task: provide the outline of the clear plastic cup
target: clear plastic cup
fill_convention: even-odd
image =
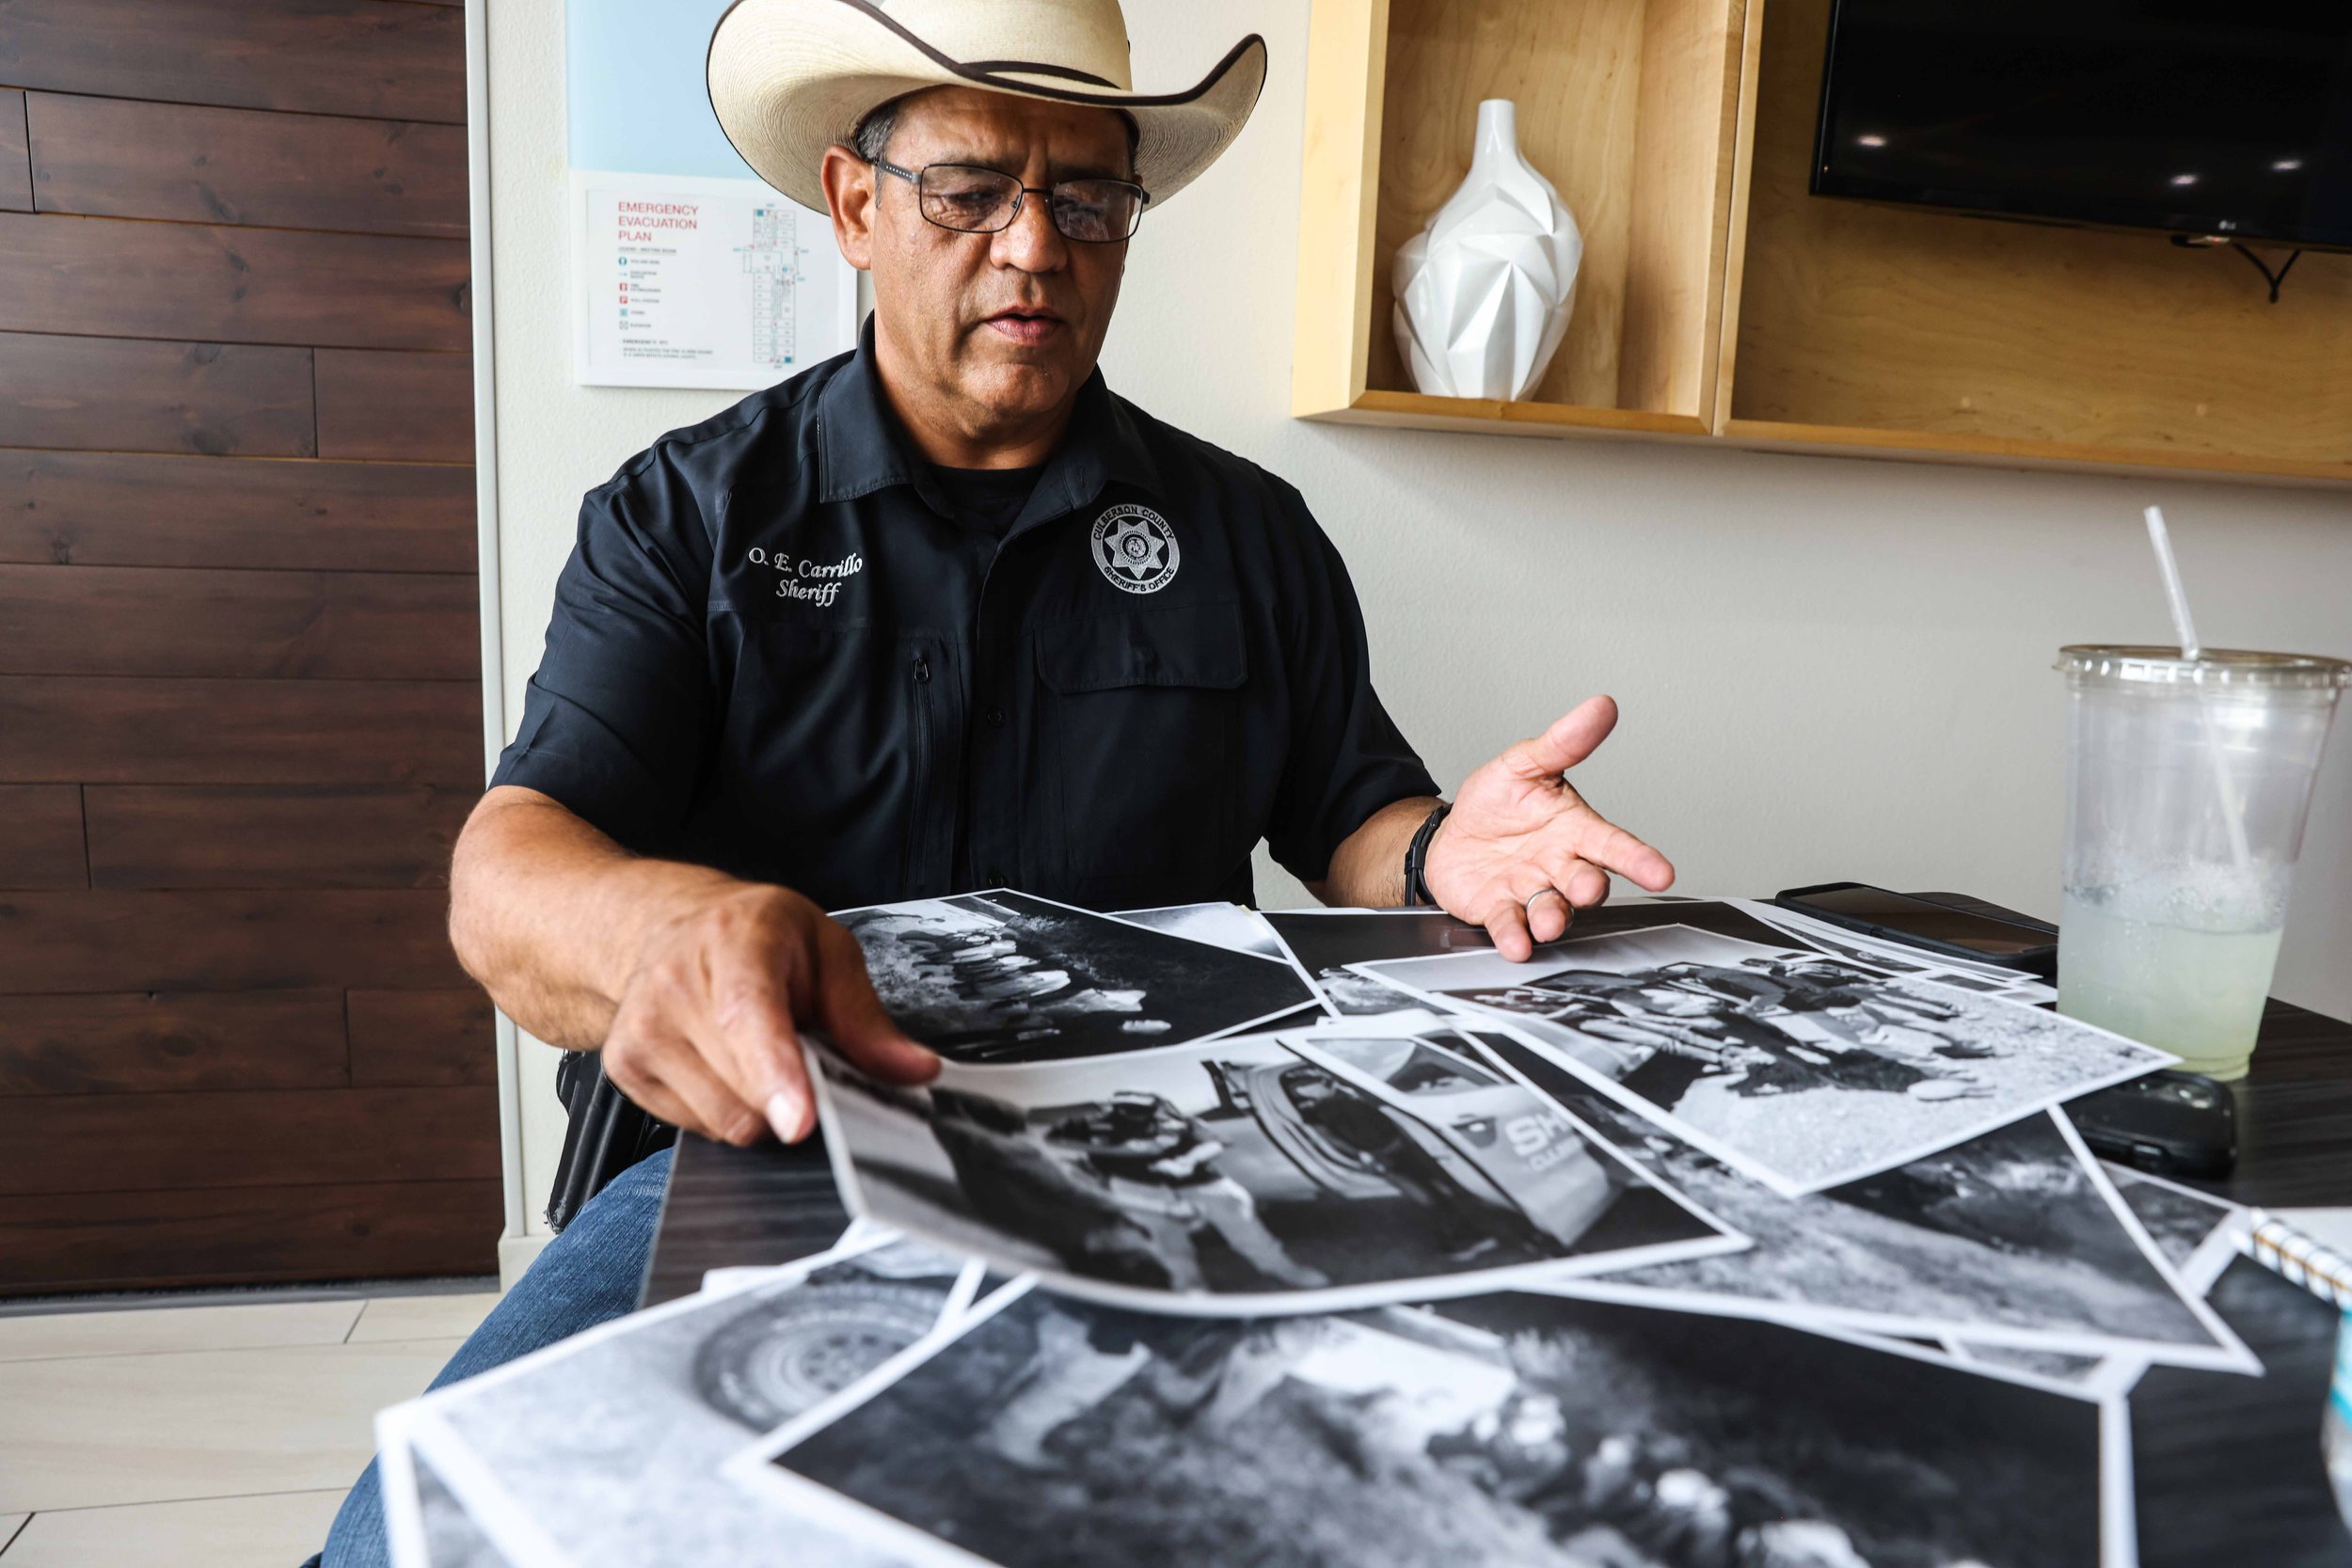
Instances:
[[[2297,656],[2207,649],[2193,662],[2169,647],[2080,646],[2060,650],[2070,695],[2070,737],[2058,984],[2060,1011],[2181,1055],[2185,1069],[2230,1080],[2246,1073],[2277,958],[2311,796],[2341,689],[2352,679],[2352,662]]]

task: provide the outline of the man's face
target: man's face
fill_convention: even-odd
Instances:
[[[1027,194],[1011,227],[994,233],[961,233],[925,219],[914,183],[866,167],[861,187],[854,169],[828,165],[828,182],[848,187],[835,193],[836,229],[850,262],[871,272],[878,330],[896,390],[963,429],[1016,428],[1062,408],[1094,368],[1118,296],[1127,245],[1069,241],[1055,228],[1041,189]],[[1041,103],[956,87],[924,91],[902,102],[884,160],[913,172],[941,163],[975,165],[1018,176],[1025,186],[1044,188],[1062,179],[1132,177],[1126,121],[1113,110]]]

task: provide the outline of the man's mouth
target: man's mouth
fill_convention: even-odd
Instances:
[[[1049,309],[1015,307],[998,312],[985,319],[985,325],[1014,342],[1028,345],[1042,343],[1065,325],[1062,318]]]

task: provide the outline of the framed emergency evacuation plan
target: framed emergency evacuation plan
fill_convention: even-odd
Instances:
[[[705,44],[725,4],[720,0],[567,0],[566,16],[568,190],[576,380],[584,385],[756,390],[853,346],[857,325],[855,273],[837,253],[828,217],[789,201],[755,176],[728,143],[710,108],[703,75]]]

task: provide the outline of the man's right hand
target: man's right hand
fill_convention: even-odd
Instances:
[[[908,1083],[927,1082],[939,1069],[938,1056],[903,1036],[882,1008],[854,938],[804,897],[780,887],[732,882],[646,930],[601,1051],[606,1073],[631,1101],[664,1120],[739,1147],[755,1142],[766,1128],[789,1144],[804,1137],[815,1124],[815,1103],[799,1037],[803,1028],[820,1035],[842,1055],[878,1079]]]

